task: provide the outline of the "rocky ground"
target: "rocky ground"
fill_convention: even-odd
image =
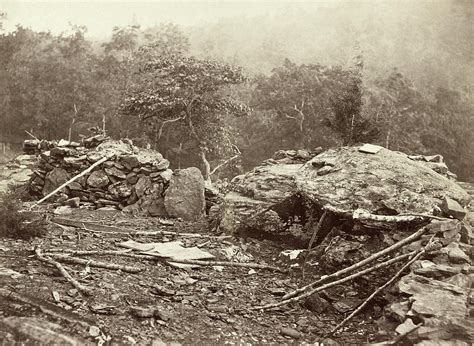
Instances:
[[[142,216],[151,212],[140,204],[141,213],[126,213],[126,203],[121,200],[119,209],[99,206],[96,192],[86,180],[81,188],[84,192],[77,205],[63,213],[65,201],[36,206],[33,212],[47,224],[48,235],[28,241],[2,239],[0,246],[0,338],[7,343],[37,341],[41,343],[81,344],[89,342],[139,344],[149,343],[212,344],[239,343],[262,344],[319,343],[328,344],[371,343],[394,344],[444,344],[469,345],[474,340],[473,305],[473,262],[474,188],[472,184],[457,183],[440,156],[411,156],[369,146],[369,153],[358,147],[321,151],[281,151],[252,171],[234,179],[225,198],[205,196],[202,180],[177,184],[181,178],[180,171],[173,174],[165,195],[149,193],[151,198],[162,200],[179,191],[173,203],[186,217],[188,208],[180,208],[184,201],[198,201],[195,216],[203,213],[206,205],[210,217],[196,221]],[[288,302],[284,297],[296,289],[332,273],[340,273],[326,282],[332,285],[311,295],[302,291]],[[340,272],[408,239],[413,236],[411,241],[354,271]],[[185,248],[180,255],[157,256],[150,247],[170,247],[176,240]],[[209,257],[211,262],[184,266],[177,259],[192,252]],[[150,172],[136,171],[138,180],[131,187],[132,194],[141,191],[139,179],[146,180]],[[111,169],[115,162],[102,168],[113,187],[127,180],[113,182]],[[52,261],[56,259],[77,282],[73,285]],[[195,185],[200,198],[186,198],[190,185]],[[379,268],[385,261],[399,256],[404,259],[388,267]],[[390,284],[365,305],[366,299],[389,280]],[[141,243],[141,252],[123,248],[133,241]],[[333,333],[333,329],[354,311],[359,312]],[[65,160],[56,158],[49,164],[61,166]],[[6,171],[26,168],[18,162]],[[365,274],[349,277],[359,270],[369,271]],[[25,202],[24,208],[32,207],[33,202]],[[91,203],[99,209],[90,210]]]
[[[326,292],[326,299],[315,297],[301,305],[297,304],[272,311],[253,311],[249,309],[262,304],[278,301],[283,294],[299,286],[301,280],[301,269],[289,266],[296,263],[280,253],[288,248],[270,241],[230,238],[219,239],[203,231],[204,224],[177,222],[165,226],[156,218],[132,218],[120,212],[78,210],[68,218],[83,221],[91,221],[128,229],[196,233],[199,237],[159,235],[147,236],[95,233],[75,228],[65,229],[50,223],[48,237],[27,242],[3,239],[0,247],[2,295],[0,313],[0,339],[8,343],[35,338],[32,332],[24,331],[21,326],[27,322],[39,328],[40,321],[46,321],[59,325],[57,331],[62,337],[88,341],[109,340],[125,344],[141,343],[178,342],[184,344],[265,343],[322,342],[329,331],[343,318],[349,304],[357,304],[372,287],[363,280],[356,284],[337,287]],[[169,241],[179,239],[187,246],[197,245],[213,254],[220,260],[245,260],[251,258],[251,262],[271,264],[290,271],[286,274],[258,269],[213,266],[190,269],[179,269],[154,261],[142,261],[114,256],[82,256],[86,258],[113,263],[135,265],[144,271],[134,274],[82,265],[65,265],[69,272],[93,292],[91,296],[83,296],[52,267],[39,261],[34,255],[33,248],[41,243],[42,249],[107,250],[121,250],[115,244],[128,239],[144,242]],[[381,340],[383,337],[377,334],[374,320],[381,316],[381,308],[377,304],[369,308],[351,322],[343,332],[330,338],[341,343]],[[306,273],[306,281],[318,273],[310,264]],[[340,298],[350,293],[345,305],[340,303]],[[225,250],[236,254],[225,256]],[[45,333],[39,340],[48,340]],[[52,329],[50,324],[44,329]],[[15,293],[8,297],[10,291]]]

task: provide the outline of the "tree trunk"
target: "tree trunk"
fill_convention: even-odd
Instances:
[[[210,165],[206,157],[205,150],[206,148],[204,147],[200,149],[200,155],[203,165],[203,175],[204,179],[207,183],[212,184],[210,176]]]

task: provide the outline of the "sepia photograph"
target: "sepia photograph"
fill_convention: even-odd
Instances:
[[[121,0],[0,0],[0,345],[328,345],[472,345],[474,341],[474,0],[213,0]]]

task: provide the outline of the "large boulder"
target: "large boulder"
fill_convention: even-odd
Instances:
[[[205,212],[205,186],[203,177],[199,169],[194,167],[189,168],[177,171],[173,174],[169,183],[169,186],[165,193],[164,204],[168,215],[172,217],[178,217],[190,221],[198,220],[204,216]]]
[[[303,220],[321,216],[324,209],[329,209],[332,217],[338,219],[352,220],[354,214],[361,215],[361,210],[370,215],[428,214],[437,213],[443,199],[447,197],[457,202],[463,207],[469,202],[469,197],[465,191],[453,181],[437,173],[422,162],[410,159],[406,154],[389,150],[383,148],[375,154],[361,152],[358,147],[343,147],[325,151],[304,163],[292,161],[286,157],[282,160],[271,159],[248,173],[233,179],[231,190],[226,196],[223,205],[223,228],[231,232],[250,227],[257,228],[261,225],[278,232],[291,226],[295,220]],[[269,214],[274,221],[275,212],[279,217],[271,228],[268,224]]]

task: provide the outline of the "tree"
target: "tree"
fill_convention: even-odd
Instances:
[[[309,148],[322,145],[334,144],[334,140],[327,130],[327,126],[334,131],[331,135],[338,134],[343,145],[350,144],[359,141],[367,140],[376,135],[376,133],[368,121],[362,116],[361,109],[362,102],[361,75],[354,69],[344,69],[338,66],[328,67],[317,64],[297,65],[287,59],[282,67],[276,68],[269,77],[262,76],[257,79],[254,100],[255,106],[263,110],[272,110],[276,112],[283,133],[279,134],[289,143],[282,143],[284,147]]]
[[[211,173],[209,158],[221,158],[231,153],[235,156],[240,154],[239,150],[233,143],[233,132],[224,120],[226,116],[235,116],[247,114],[247,109],[244,105],[229,97],[226,87],[243,83],[245,78],[240,69],[227,65],[180,55],[166,55],[144,64],[140,70],[127,94],[126,101],[122,104],[121,113],[127,116],[137,116],[148,125],[149,130],[148,135],[151,141],[165,148],[167,143],[161,140],[166,129],[172,129],[174,138],[190,146],[195,155],[199,157],[203,167],[203,175],[209,182]]]

